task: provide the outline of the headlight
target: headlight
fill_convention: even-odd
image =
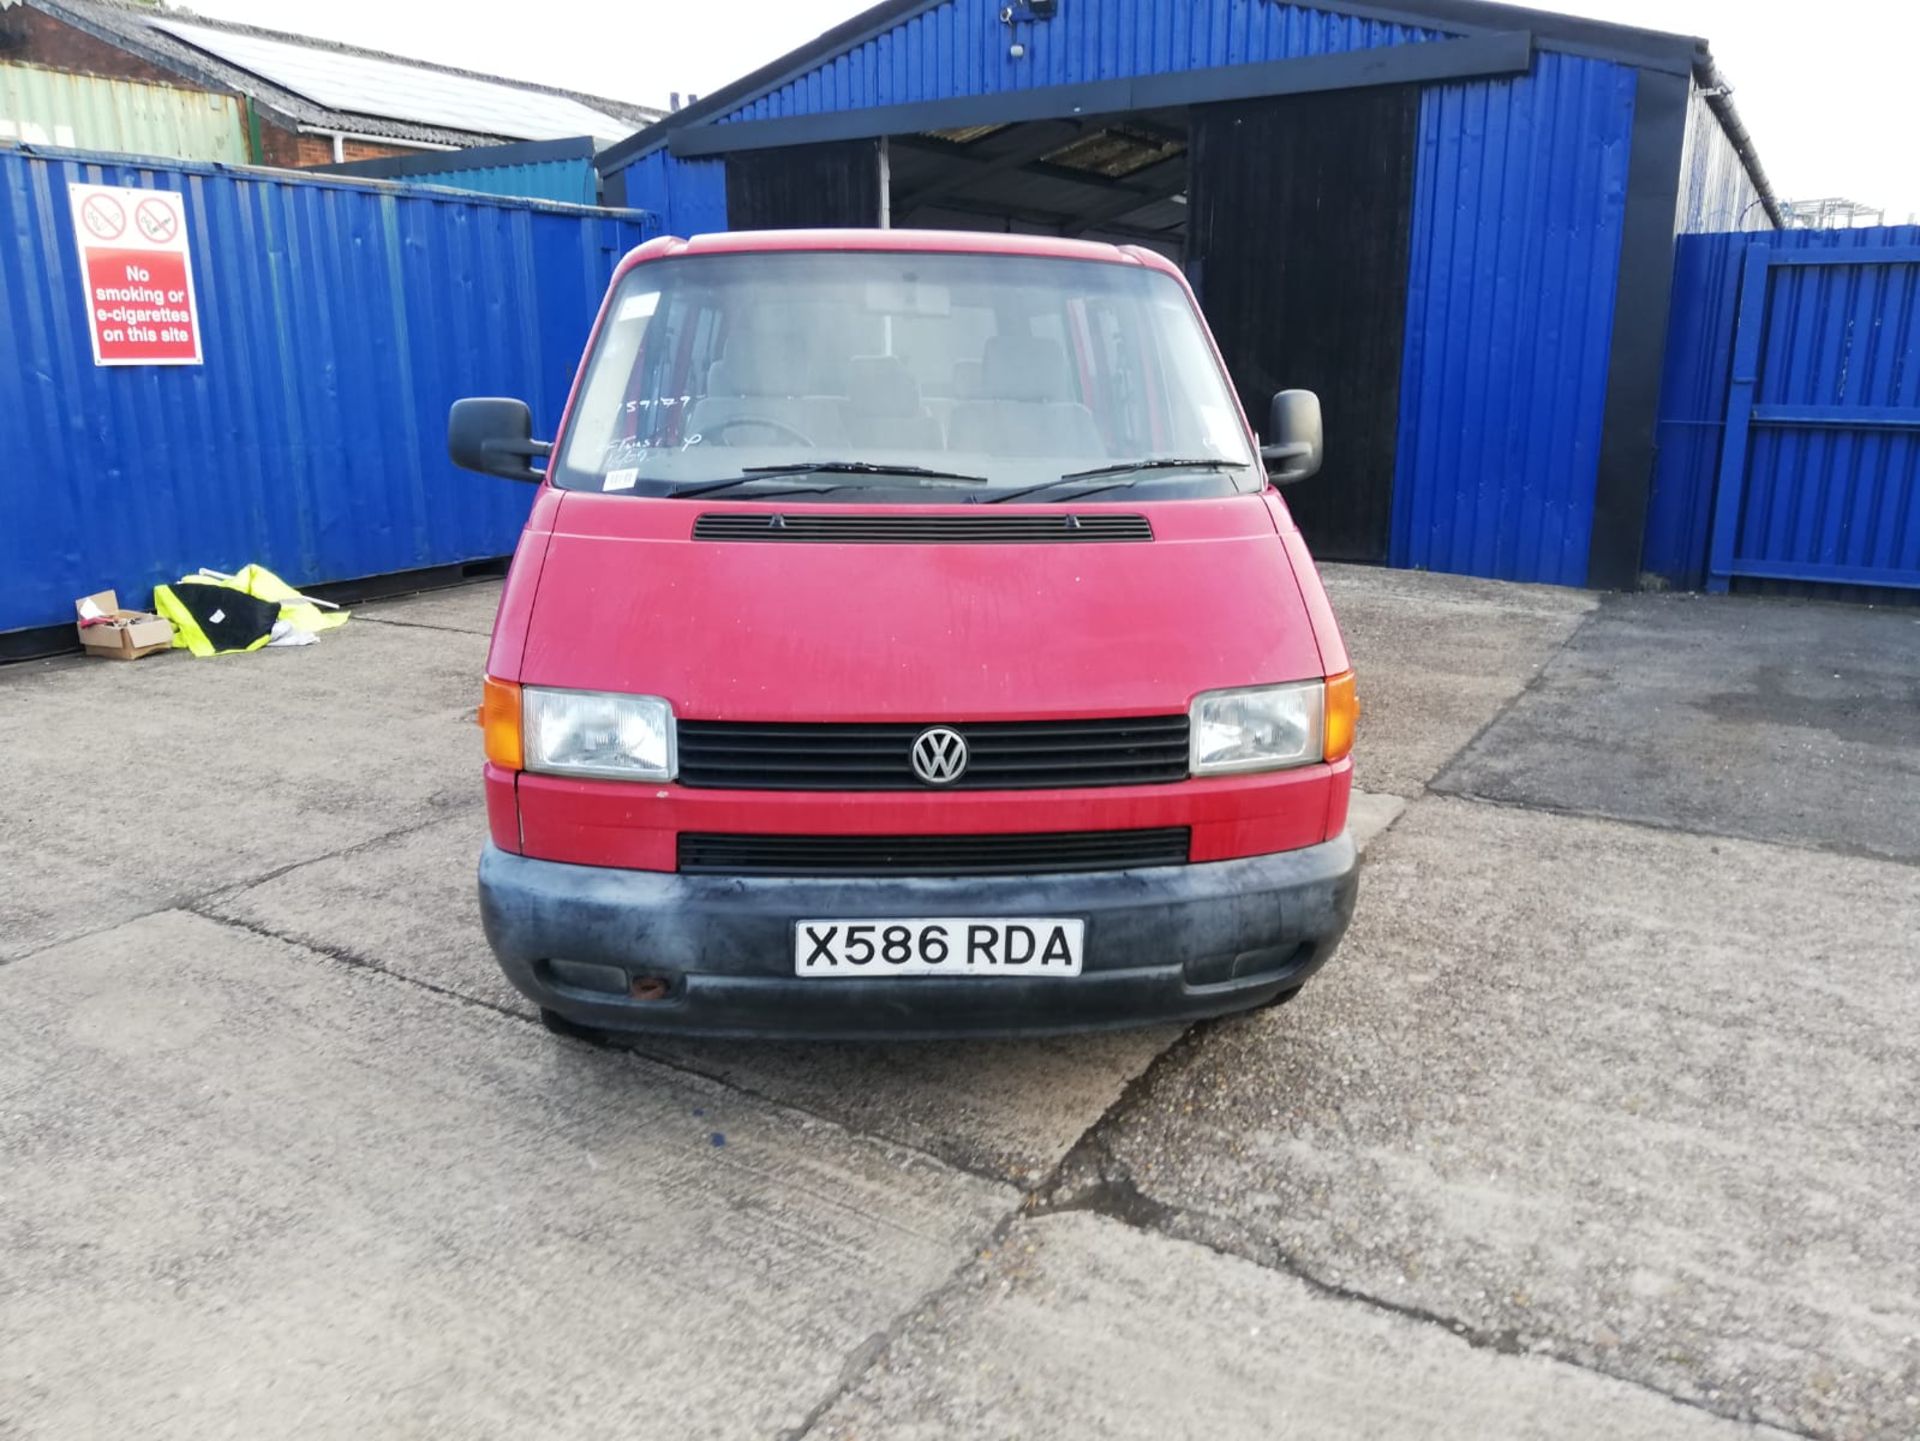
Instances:
[[[1210,692],[1196,697],[1190,709],[1190,773],[1196,776],[1279,769],[1322,761],[1325,681],[1317,680],[1293,684]]]
[[[647,781],[671,780],[675,772],[675,729],[670,704],[659,698],[612,693],[559,690],[527,686],[522,688],[525,768],[530,772]]]

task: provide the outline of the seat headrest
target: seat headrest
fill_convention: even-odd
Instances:
[[[742,316],[729,328],[720,358],[709,368],[709,394],[733,396],[795,396],[807,393],[806,374],[812,363],[812,344],[810,335],[795,316],[785,313],[770,314],[751,312]]]
[[[919,385],[899,356],[856,356],[849,361],[850,383],[849,395],[852,407],[861,414],[879,417],[919,417],[922,413]]]
[[[1072,389],[1064,348],[1058,342],[1038,337],[1001,335],[990,338],[985,346],[978,392],[983,398],[1037,402],[1060,402],[1072,399]]]
[[[773,349],[752,348],[737,344],[730,347],[726,357],[713,363],[709,368],[707,393],[712,396],[745,397],[789,396],[798,393],[799,388],[791,362],[785,360]]]

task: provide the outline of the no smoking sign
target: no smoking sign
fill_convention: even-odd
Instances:
[[[79,209],[83,227],[94,238],[107,241],[117,240],[125,231],[125,212],[117,200],[107,194],[96,194],[88,197]]]
[[[183,198],[178,193],[75,183],[69,189],[95,364],[100,365],[199,365],[203,359]]]
[[[136,222],[142,236],[149,242],[157,245],[169,242],[179,232],[179,217],[175,206],[152,199],[140,201],[135,210]]]

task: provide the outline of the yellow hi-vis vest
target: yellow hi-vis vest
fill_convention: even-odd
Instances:
[[[325,610],[265,568],[251,564],[231,576],[208,570],[184,578],[174,586],[156,586],[154,593],[154,610],[174,624],[174,647],[185,648],[198,657],[257,650],[270,642],[275,621],[284,621],[295,629],[311,632],[337,627],[349,618],[349,613],[339,609]]]

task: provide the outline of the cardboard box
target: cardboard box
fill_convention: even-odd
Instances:
[[[87,654],[111,659],[134,660],[173,647],[173,626],[166,619],[149,612],[121,610],[115,591],[107,590],[76,600],[79,639]],[[95,616],[102,617],[91,624],[83,623]]]

